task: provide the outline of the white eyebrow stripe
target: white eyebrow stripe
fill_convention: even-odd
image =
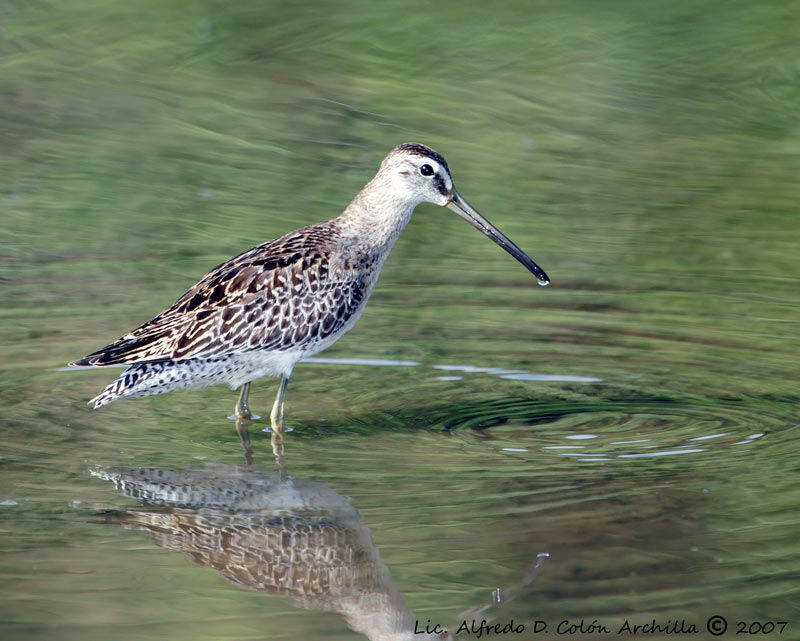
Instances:
[[[442,174],[445,185],[445,187],[450,191],[453,187],[453,183],[452,179],[447,171],[443,171]]]

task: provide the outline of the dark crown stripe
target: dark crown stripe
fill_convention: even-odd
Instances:
[[[435,161],[449,172],[449,168],[444,157],[434,150],[424,145],[417,143],[405,143],[400,145],[396,149],[396,151],[400,151],[407,152],[429,158]]]

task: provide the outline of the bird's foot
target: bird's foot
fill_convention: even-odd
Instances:
[[[248,405],[248,399],[250,387],[250,382],[247,382],[242,386],[241,391],[234,410],[234,414],[228,418],[239,421],[242,420],[256,420],[261,417],[252,413]]]
[[[283,435],[294,431],[294,428],[290,427],[284,427],[283,429],[277,428],[270,426],[261,428],[261,432],[272,435],[279,434],[281,439]]]
[[[252,412],[246,402],[238,402],[234,410],[234,414],[227,418],[238,421],[243,420],[257,420],[261,418],[260,416],[253,413]]]
[[[231,420],[238,421],[251,421],[260,420],[261,416],[254,414],[250,412],[246,413],[240,413],[236,413],[228,416],[227,418]]]
[[[272,435],[272,438],[282,441],[286,432],[287,431],[283,422],[272,421],[270,426],[269,431]]]
[[[239,421],[243,420],[248,421],[253,421],[260,420],[261,416],[256,414],[248,413],[239,413],[228,416],[229,419]]]

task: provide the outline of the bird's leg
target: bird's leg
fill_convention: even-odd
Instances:
[[[288,381],[288,376],[283,376],[279,388],[278,393],[271,412],[271,426],[273,433],[282,439],[284,432],[285,425],[284,427],[283,409],[285,392]]]
[[[246,382],[242,387],[239,398],[236,405],[233,418],[237,420],[244,419],[254,420],[260,418],[260,417],[253,414],[249,408],[248,403],[248,399],[250,387],[250,382]]]

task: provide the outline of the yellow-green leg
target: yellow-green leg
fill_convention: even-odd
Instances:
[[[253,414],[249,408],[248,403],[248,399],[250,387],[250,382],[246,382],[242,387],[235,409],[233,418],[238,420],[243,419],[254,420],[260,418],[260,417]]]
[[[285,391],[288,381],[288,376],[283,376],[279,388],[270,416],[271,420],[271,427],[274,434],[281,438],[283,438],[285,427],[284,422],[283,411]]]

